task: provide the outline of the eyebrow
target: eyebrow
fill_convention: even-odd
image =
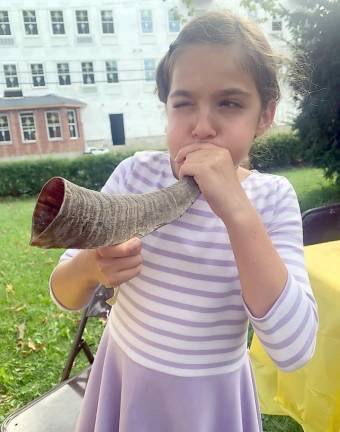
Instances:
[[[219,96],[237,96],[250,97],[251,95],[250,93],[240,88],[227,88],[229,89],[224,89],[217,92],[216,94],[217,98]],[[193,92],[192,92],[185,90],[177,90],[173,92],[172,92],[169,97],[171,98],[180,97],[180,96],[189,98],[193,96]]]

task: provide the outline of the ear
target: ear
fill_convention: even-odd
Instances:
[[[265,108],[262,109],[255,135],[257,136],[261,136],[271,125],[274,119],[275,114],[277,105],[275,101],[270,101]]]

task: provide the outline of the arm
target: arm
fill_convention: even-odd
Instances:
[[[281,294],[285,286],[287,280],[288,274],[286,267],[276,250],[270,239],[260,218],[255,209],[249,201],[242,187],[238,195],[244,195],[242,200],[239,200],[237,207],[230,215],[222,219],[226,226],[229,236],[239,274],[243,297],[247,306],[254,316],[259,317],[264,316],[269,310]]]
[[[69,259],[59,263],[51,275],[50,284],[52,294],[57,302],[64,308],[72,310],[78,310],[85,306],[90,300],[97,285],[100,283],[106,286],[116,286],[131,279],[137,275],[140,271],[142,261],[141,252],[141,240],[137,238],[133,238],[128,241],[114,246],[103,247],[93,250],[85,250],[79,251],[76,255]]]
[[[286,371],[294,370],[304,365],[314,354],[318,324],[317,306],[310,285],[304,261],[301,215],[295,192],[287,180],[281,178],[277,183],[277,190],[272,191],[276,198],[275,208],[268,234],[260,221],[256,223],[256,218],[249,218],[246,226],[242,224],[243,219],[231,224],[230,230],[235,256],[240,273],[240,278],[246,310],[256,333],[267,352],[279,368]],[[242,238],[248,236],[242,247]],[[275,250],[273,254],[265,252],[271,249]],[[247,255],[252,249],[253,255]],[[261,225],[264,232],[261,236]]]
[[[179,175],[193,175],[213,211],[224,223],[228,231],[240,277],[241,290],[247,313],[259,338],[270,356],[280,369],[291,370],[300,367],[312,357],[315,348],[318,319],[316,304],[311,289],[304,263],[301,216],[295,192],[287,180],[281,178],[271,192],[276,198],[273,219],[268,232],[239,182],[229,151],[207,144],[201,145],[191,145],[180,150],[175,160],[179,166]]]

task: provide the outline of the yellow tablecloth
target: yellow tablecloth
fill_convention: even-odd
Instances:
[[[305,432],[340,432],[340,241],[305,246],[305,257],[312,288],[318,304],[320,323],[315,354],[308,364],[299,370],[289,373],[278,370],[264,350],[255,333],[250,349],[250,354],[253,364],[260,402],[261,410],[263,414],[289,415],[297,421],[303,428]]]

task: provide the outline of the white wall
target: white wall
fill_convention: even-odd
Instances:
[[[11,37],[0,36],[0,57],[1,61],[0,80],[0,95],[5,89],[2,64],[16,64],[24,96],[55,93],[61,96],[75,98],[85,102],[87,106],[82,112],[85,136],[89,146],[92,142],[112,145],[109,114],[123,113],[126,137],[128,141],[134,138],[164,135],[165,126],[163,107],[153,92],[155,83],[144,81],[144,59],[155,59],[157,63],[168,48],[177,33],[169,33],[167,23],[167,13],[170,8],[177,5],[184,16],[185,10],[180,0],[47,0],[32,0],[23,2],[22,0],[1,0],[0,10],[8,10],[12,33]],[[79,43],[76,31],[75,9],[84,9],[88,11],[92,44]],[[36,10],[39,32],[39,36],[25,36],[22,17],[23,8]],[[63,11],[66,36],[52,36],[49,11],[54,9]],[[47,85],[43,88],[34,88],[31,83],[30,63],[43,63]],[[276,120],[278,124],[285,124],[294,114],[294,106],[289,95],[284,97],[279,107]],[[57,79],[56,62],[69,62],[73,84],[69,86],[58,86]],[[111,9],[114,13],[115,35],[102,35],[100,10]],[[230,7],[237,12],[242,13],[237,3],[224,0],[195,0],[198,7],[202,9]],[[139,17],[140,9],[151,9],[153,14],[154,33],[145,35],[141,33]],[[82,84],[80,61],[90,61],[94,63],[96,84],[88,86]],[[105,60],[117,60],[120,82],[113,84],[106,83]],[[14,46],[6,46],[2,41],[7,38],[14,40]],[[270,22],[264,28],[271,39]],[[280,46],[275,40],[273,45]]]

